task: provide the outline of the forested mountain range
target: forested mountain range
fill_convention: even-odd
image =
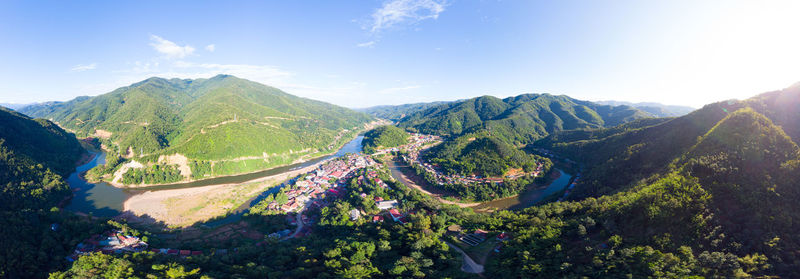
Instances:
[[[590,102],[577,100],[566,96],[556,96],[548,94],[524,94],[518,96],[501,99],[490,96],[485,96],[442,104],[416,111],[398,121],[397,126],[415,132],[439,135],[445,137],[445,142],[425,155],[427,160],[435,163],[447,173],[474,174],[482,176],[501,176],[509,170],[523,165],[530,166],[535,163],[533,159],[517,149],[555,132],[565,130],[611,127],[628,122],[651,117],[651,115],[629,106],[616,106],[600,105]],[[476,142],[471,142],[476,139],[482,139]]]
[[[725,278],[766,276],[797,277],[798,247],[798,213],[800,152],[796,144],[797,136],[785,133],[783,127],[797,127],[797,120],[786,116],[796,114],[799,91],[797,86],[780,91],[767,93],[742,101],[728,101],[708,105],[683,117],[658,121],[640,121],[609,129],[559,132],[537,142],[535,146],[550,149],[582,163],[586,170],[575,192],[569,195],[569,201],[552,203],[501,217],[505,229],[515,230],[518,236],[488,269],[495,275],[522,277],[554,275],[570,277],[590,274],[601,277],[677,277],[696,276]]]
[[[326,103],[294,96],[272,87],[227,75],[219,75],[209,79],[172,79],[152,78],[94,97],[79,97],[68,102],[50,103],[29,106],[19,111],[28,115],[50,119],[80,136],[92,136],[107,139],[105,143],[124,157],[142,161],[156,162],[160,155],[179,154],[197,163],[192,165],[193,177],[238,173],[289,163],[299,158],[317,156],[335,150],[372,118],[368,115]]]
[[[397,126],[422,133],[446,136],[456,136],[487,129],[492,135],[515,145],[530,143],[555,131],[589,128],[609,127],[642,118],[651,117],[647,113],[628,106],[616,106],[600,105],[590,102],[573,99],[566,96],[556,96],[548,94],[525,94],[502,99],[490,96],[485,96],[443,104],[412,113],[399,121]]]
[[[682,116],[688,114],[696,109],[691,107],[686,106],[672,105],[665,105],[660,103],[648,102],[642,102],[636,103],[620,101],[598,101],[594,103],[606,105],[618,106],[623,105],[631,106],[646,112],[656,117],[673,117]]]

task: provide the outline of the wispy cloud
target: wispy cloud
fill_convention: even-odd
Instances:
[[[84,71],[96,69],[97,65],[96,63],[93,63],[89,64],[79,64],[74,66],[69,70],[72,72],[82,72]]]
[[[215,50],[215,45],[213,44],[209,44],[211,45],[207,45],[205,48],[206,50],[210,52],[214,52]]]
[[[380,93],[385,94],[389,94],[416,89],[421,88],[421,86],[419,85],[412,85],[408,86],[398,87],[388,88],[380,90]]]
[[[369,30],[373,33],[378,33],[383,30],[404,25],[412,25],[424,20],[431,19],[437,19],[439,15],[445,10],[447,3],[442,0],[391,0],[384,3],[382,7],[378,9],[371,15],[372,19],[369,26]]]
[[[357,47],[364,47],[371,48],[375,45],[376,41],[368,41],[370,42],[366,42],[357,44]]]
[[[171,41],[167,40],[155,35],[150,35],[151,42],[150,44],[154,49],[168,58],[183,58],[194,53],[195,48],[189,45],[181,46]]]

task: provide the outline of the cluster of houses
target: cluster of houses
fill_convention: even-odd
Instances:
[[[271,210],[277,210],[287,212],[303,211],[301,210],[310,203],[320,206],[324,206],[322,197],[332,195],[337,196],[341,195],[344,187],[346,187],[346,179],[350,177],[356,169],[377,165],[378,163],[368,156],[360,154],[350,154],[339,159],[330,161],[322,165],[313,171],[307,173],[295,182],[286,193],[289,201],[281,205],[274,201],[267,206]]]
[[[72,254],[65,258],[71,262],[77,260],[80,256],[96,252],[100,252],[106,254],[116,254],[128,252],[139,252],[148,251],[148,245],[148,244],[137,237],[129,235],[125,235],[122,231],[117,230],[104,233],[105,234],[95,234],[78,244]],[[195,256],[205,254],[200,251],[165,248],[154,248],[149,250],[154,253],[186,257],[187,256]],[[227,249],[219,249],[214,252],[215,255],[222,255],[227,253]]]
[[[106,254],[110,254],[128,252],[136,252],[145,251],[149,245],[137,237],[123,234],[123,231],[112,231],[102,234],[95,234],[78,244],[71,255],[67,257],[67,261],[73,261],[82,255],[95,252],[101,252]]]
[[[372,217],[372,222],[377,223],[382,222],[386,219],[390,219],[396,222],[403,224],[408,222],[407,214],[403,214],[396,208],[399,206],[399,202],[396,200],[390,200],[386,201],[379,197],[375,197],[376,207],[382,211]]]
[[[421,167],[435,179],[435,183],[442,185],[452,185],[456,184],[467,185],[473,185],[487,183],[503,184],[504,178],[500,177],[484,177],[473,175],[469,176],[457,175],[447,175],[440,171],[433,165],[424,161],[420,155],[420,150],[410,150],[407,155],[403,155],[402,158],[406,163],[419,166]],[[539,162],[536,169],[529,173],[520,173],[507,176],[508,179],[515,179],[528,174],[535,176],[538,176],[541,172],[543,168],[543,163]]]

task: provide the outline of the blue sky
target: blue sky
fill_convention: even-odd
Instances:
[[[799,1],[498,1],[388,0],[384,1],[217,1],[1,1],[0,11],[0,102],[21,103],[71,99],[81,95],[98,95],[152,76],[188,78],[208,77],[225,72],[280,88],[289,93],[351,107],[461,99],[483,95],[503,97],[527,93],[563,94],[586,100],[650,101],[695,106],[732,98],[746,98],[762,92],[779,89],[800,81]]]

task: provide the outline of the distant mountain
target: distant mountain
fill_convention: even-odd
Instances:
[[[373,107],[357,109],[355,110],[369,114],[375,117],[393,121],[397,121],[410,114],[440,105],[450,103],[446,101],[438,101],[440,102],[419,103],[396,105],[375,106]]]
[[[67,129],[74,130],[78,135],[104,138],[108,146],[114,147],[122,156],[145,162],[171,162],[160,156],[178,154],[174,161],[195,161],[188,166],[184,163],[178,167],[191,167],[191,174],[183,170],[184,176],[200,177],[247,172],[283,164],[333,151],[351,137],[371,119],[368,115],[326,103],[294,96],[272,87],[227,75],[221,75],[208,79],[174,79],[152,78],[94,97],[79,97],[71,101],[29,106],[20,111],[31,116],[51,119]]]
[[[668,105],[652,102],[645,102],[635,103],[620,101],[599,101],[595,103],[616,106],[624,105],[631,106],[651,114],[655,117],[673,117],[682,116],[688,114],[696,109],[691,107],[686,106]]]
[[[14,110],[17,110],[30,105],[32,104],[28,104],[10,103],[0,103],[0,106]]]
[[[647,113],[629,106],[620,106],[600,105],[592,102],[576,100],[566,96],[556,96],[548,94],[526,94],[502,99],[490,96],[480,97],[438,105],[412,113],[399,121],[398,126],[423,133],[447,136],[457,136],[481,130],[487,130],[494,136],[514,144],[526,144],[557,131],[576,129],[610,127],[638,119],[650,117]]]

